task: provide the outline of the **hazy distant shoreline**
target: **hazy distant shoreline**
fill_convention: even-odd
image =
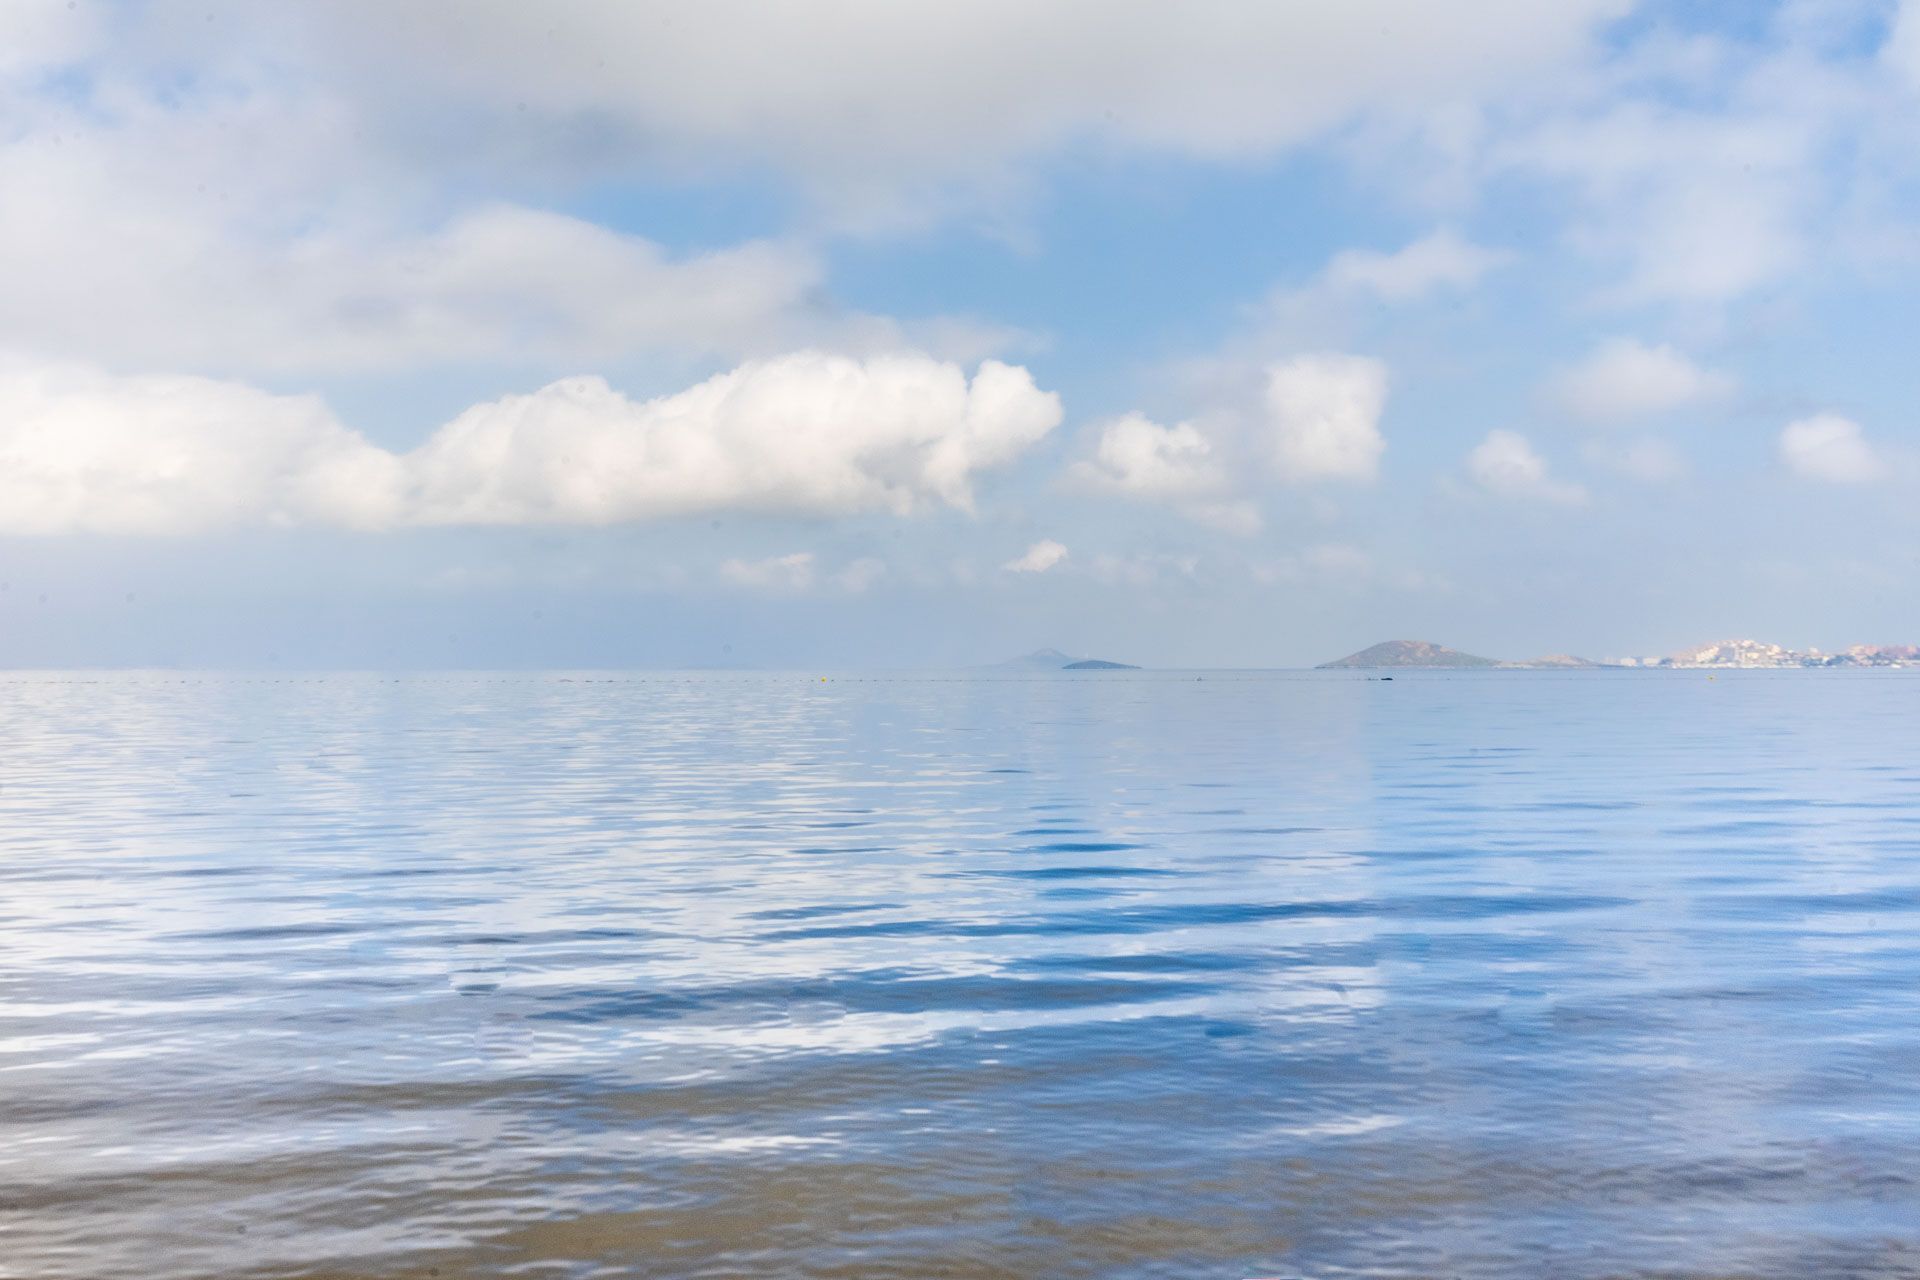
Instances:
[[[1314,669],[1445,669],[1583,669],[1587,668],[1650,669],[1895,668],[1920,665],[1920,645],[1855,645],[1835,654],[1815,649],[1797,650],[1774,644],[1745,639],[1710,643],[1661,657],[1633,657],[1593,660],[1564,654],[1519,661],[1493,659],[1457,651],[1427,641],[1389,640],[1319,666]]]

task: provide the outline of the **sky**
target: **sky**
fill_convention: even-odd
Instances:
[[[818,0],[814,3],[156,3],[14,0],[0,6],[0,666],[317,668],[944,667],[989,662],[1040,647],[1156,666],[1308,666],[1389,638],[1422,638],[1493,656],[1654,654],[1739,635],[1803,647],[1920,640],[1920,360],[1920,0],[1652,3],[1623,0],[1346,0],[1342,4]]]

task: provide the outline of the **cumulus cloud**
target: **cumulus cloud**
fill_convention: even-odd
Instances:
[[[1231,480],[1211,438],[1197,425],[1189,421],[1166,427],[1135,411],[1101,425],[1094,458],[1077,464],[1070,475],[1086,487],[1171,506],[1190,518],[1234,532],[1251,532],[1259,526],[1259,514],[1251,503],[1233,496]]]
[[[1068,548],[1059,542],[1051,539],[1043,539],[1034,543],[1021,555],[1009,561],[1001,567],[1010,572],[1033,574],[1042,574],[1062,564],[1069,556]]]
[[[1012,460],[1056,426],[1062,414],[1057,396],[1038,390],[1026,370],[988,360],[970,382],[960,367],[921,356],[878,357],[868,360],[804,353],[747,364],[676,395],[635,403],[597,378],[569,379],[534,392],[473,407],[443,428],[409,458],[418,486],[418,519],[426,523],[609,523],[726,508],[812,515],[884,510],[903,515],[932,502],[970,510],[974,474]]]
[[[1389,382],[1385,364],[1376,359],[1342,354],[1311,354],[1268,364],[1263,371],[1263,390],[1257,405],[1223,406],[1205,420],[1163,425],[1136,411],[1100,425],[1093,458],[1077,463],[1069,474],[1081,486],[1169,506],[1188,518],[1234,533],[1249,534],[1261,528],[1260,510],[1248,490],[1272,479],[1293,483],[1372,480],[1385,445],[1378,426]]]
[[[1557,481],[1551,475],[1547,463],[1521,434],[1512,431],[1495,429],[1468,455],[1467,474],[1483,490],[1501,497],[1562,504],[1578,504],[1586,501],[1586,493],[1579,485]]]
[[[1883,464],[1858,424],[1837,414],[1824,413],[1789,423],[1781,433],[1778,446],[1781,459],[1794,473],[1805,478],[1835,484],[1864,484],[1879,478],[1883,471]]]
[[[327,523],[355,527],[382,527],[400,516],[406,482],[402,461],[340,425],[317,397],[275,395],[236,384],[195,377],[114,377],[83,367],[0,366],[0,533],[34,535],[85,532],[116,534],[185,534],[233,524]]]
[[[1354,355],[1305,355],[1272,365],[1267,372],[1265,403],[1275,466],[1282,477],[1293,481],[1373,479],[1385,444],[1377,425],[1385,403],[1388,380],[1386,366],[1379,360]]]
[[[1226,478],[1210,443],[1195,425],[1187,421],[1171,427],[1156,423],[1136,411],[1109,422],[1101,428],[1094,461],[1082,465],[1081,475],[1095,484],[1132,495],[1156,499],[1182,500],[1209,496],[1221,491]]]
[[[1585,359],[1558,374],[1549,384],[1549,396],[1560,409],[1584,421],[1602,423],[1644,418],[1724,398],[1733,391],[1733,380],[1724,374],[1701,367],[1670,345],[1650,345],[1631,338],[1615,338],[1599,344]]]
[[[409,454],[391,454],[346,429],[313,397],[276,396],[235,384],[195,378],[118,378],[92,371],[13,369],[0,377],[0,532],[37,534],[77,531],[167,533],[262,521],[351,525],[608,524],[726,510],[812,515],[883,511],[903,515],[934,504],[970,510],[975,476],[1012,460],[1059,423],[1058,397],[1039,390],[1024,369],[988,361],[969,379],[960,367],[915,354],[857,360],[811,352],[748,363],[678,394],[634,402],[597,377],[576,378],[469,408]]]

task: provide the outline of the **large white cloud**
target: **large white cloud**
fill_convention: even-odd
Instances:
[[[417,518],[430,523],[612,522],[728,508],[794,513],[907,512],[932,501],[969,508],[974,473],[1010,461],[1056,426],[1062,414],[1057,396],[1039,391],[1026,370],[989,360],[970,381],[958,366],[921,356],[877,357],[869,360],[806,353],[750,363],[671,397],[634,402],[596,378],[572,379],[470,409],[441,430],[409,459],[419,486]]]
[[[1884,469],[1882,461],[1857,423],[1834,413],[1823,413],[1790,423],[1782,431],[1778,444],[1781,459],[1793,472],[1805,478],[1836,484],[1863,484],[1879,478]]]
[[[129,534],[185,533],[237,524],[321,522],[354,527],[390,524],[401,512],[405,470],[400,460],[340,425],[316,397],[273,395],[241,385],[194,377],[114,377],[81,367],[33,367],[16,364],[0,367],[0,533],[34,535],[86,532]]]
[[[1300,356],[1274,364],[1268,371],[1265,398],[1275,462],[1282,477],[1292,480],[1365,480],[1373,478],[1386,444],[1377,427],[1386,399],[1388,380],[1386,365],[1377,359],[1350,355],[1326,354]]]
[[[423,227],[402,197],[366,203],[310,188],[313,175],[286,171],[289,152],[337,149],[333,122],[298,111],[267,110],[267,118],[235,122],[137,105],[112,125],[96,125],[79,112],[55,113],[35,133],[0,143],[0,344],[47,355],[157,370],[185,368],[234,374],[362,372],[476,361],[596,363],[647,350],[694,357],[758,354],[817,344],[872,350],[900,344],[898,327],[836,307],[825,292],[824,268],[813,250],[792,242],[749,242],[709,252],[674,255],[648,239],[564,215],[502,202],[479,203]],[[332,153],[315,165],[318,176],[352,169],[352,159]]]
[[[342,426],[316,397],[271,395],[242,385],[197,378],[111,376],[83,369],[13,367],[0,373],[0,533],[182,533],[233,524],[314,522],[363,528],[407,524],[608,524],[728,509],[818,516],[882,510],[902,515],[933,504],[970,508],[977,474],[1011,461],[1059,423],[1058,397],[1038,389],[1024,369],[986,361],[970,379],[960,367],[917,354],[859,359],[801,353],[747,364],[674,395],[634,402],[595,377],[572,379],[470,408],[407,455],[387,452]]]
[[[505,145],[526,134],[588,142],[603,162],[610,152],[695,165],[744,161],[788,168],[840,201],[907,184],[979,175],[1035,152],[1089,140],[1221,157],[1271,152],[1362,115],[1414,117],[1512,84],[1550,76],[1584,49],[1598,22],[1626,11],[1627,0],[1485,0],[1470,6],[1437,6],[1418,0],[1352,0],[1336,5],[1250,5],[1212,0],[1172,8],[1145,0],[1071,0],[1039,6],[1015,0],[823,0],[805,5],[716,0],[662,16],[658,9],[609,1],[552,11],[503,0],[385,5],[364,1],[287,10],[261,6],[228,11],[246,41],[299,50],[308,66],[386,111],[419,97],[486,108]]]

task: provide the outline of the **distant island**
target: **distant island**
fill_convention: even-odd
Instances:
[[[1404,668],[1415,669],[1554,669],[1615,668],[1622,669],[1902,667],[1920,665],[1920,645],[1856,645],[1831,655],[1816,649],[1798,650],[1752,640],[1730,640],[1699,646],[1664,657],[1625,658],[1597,661],[1566,655],[1551,655],[1524,661],[1508,661],[1472,655],[1426,641],[1400,640],[1383,642],[1315,668],[1320,670]]]
[[[1013,668],[1033,670],[1139,670],[1136,665],[1095,658],[1076,658],[1053,648],[1043,648],[1032,653],[997,664],[1000,668]]]
[[[1396,640],[1379,643],[1340,659],[1322,664],[1316,669],[1440,668],[1492,668],[1502,665],[1497,660],[1471,655],[1426,641]]]

